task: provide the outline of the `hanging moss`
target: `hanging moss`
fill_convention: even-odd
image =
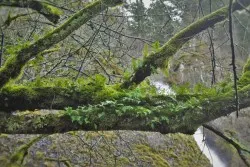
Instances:
[[[245,87],[246,86],[250,85],[250,60],[249,58],[243,69],[243,71],[242,75],[239,80],[238,82],[238,86],[241,88]]]

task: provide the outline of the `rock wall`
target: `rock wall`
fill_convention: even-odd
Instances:
[[[191,166],[200,167],[209,167],[211,166],[207,158],[202,154],[192,136],[181,134],[171,134],[163,135],[159,133],[155,133],[130,131],[91,132],[74,131],[63,134],[55,134],[45,137],[34,143],[27,149],[27,154],[23,154],[24,159],[18,162],[12,156],[17,153],[20,148],[26,145],[30,141],[39,135],[11,135],[1,134],[0,139],[0,166],[10,166],[12,165],[28,167],[41,166],[51,167],[78,166],[108,166],[106,167],[115,166],[127,167],[130,166],[137,166],[174,167],[187,167]]]

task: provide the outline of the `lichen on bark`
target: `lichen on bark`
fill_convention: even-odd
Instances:
[[[39,1],[35,0],[27,0],[23,1],[19,0],[3,0],[1,1],[0,2],[0,6],[14,7],[25,8],[29,8],[34,10],[41,14],[45,17],[50,21],[54,23],[57,23],[60,18],[61,14],[63,14],[63,10],[62,12],[61,9],[57,8],[46,2]]]

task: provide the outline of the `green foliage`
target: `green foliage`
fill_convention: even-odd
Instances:
[[[119,84],[107,85],[105,76],[98,74],[91,77],[85,78],[79,78],[75,81],[71,79],[67,78],[37,78],[32,82],[25,80],[20,84],[15,84],[14,81],[5,86],[2,91],[6,92],[14,92],[28,96],[27,98],[31,97],[36,96],[34,89],[39,88],[62,88],[60,94],[73,97],[71,98],[73,99],[77,97],[86,102],[85,104],[91,103],[92,104],[96,104],[106,100],[114,100],[119,99],[123,97],[140,98],[148,97],[157,95],[157,89],[153,86],[150,85],[149,81],[145,81],[135,88],[130,90],[126,90],[122,89]]]
[[[238,84],[239,88],[242,88],[250,84],[250,60],[249,58],[243,69],[243,73],[239,80]]]
[[[143,57],[147,57],[149,53],[149,49],[148,44],[145,44],[143,50]]]
[[[44,3],[43,4],[44,8],[48,10],[48,12],[56,15],[62,15],[63,13],[63,11],[58,8],[48,4]]]
[[[95,105],[81,106],[74,110],[70,107],[66,108],[66,115],[67,115],[71,118],[72,122],[76,122],[80,124],[81,125],[87,125],[93,127],[102,126],[107,126],[107,124],[105,125],[104,124],[100,125],[99,123],[103,122],[107,122],[113,118],[115,118],[122,117],[127,115],[131,115],[136,118],[141,117],[148,116],[151,112],[151,111],[145,107],[139,106],[134,106],[136,102],[137,105],[141,102],[136,99],[131,98],[127,97],[125,97],[120,100],[107,100],[105,101]]]
[[[178,102],[173,98],[167,98],[163,96],[158,98],[152,97],[140,98],[132,95],[123,97],[117,100],[107,100],[98,104],[89,105],[83,106],[79,106],[78,108],[74,109],[70,107],[66,108],[65,107],[66,115],[70,117],[72,121],[84,126],[88,126],[93,128],[102,127],[112,126],[116,123],[113,121],[119,121],[128,118],[130,119],[147,120],[146,124],[149,128],[153,129],[157,126],[163,124],[169,124],[170,120],[171,119],[184,111],[192,109],[193,110],[197,108],[201,109],[200,105],[200,101],[194,97],[182,102]]]
[[[142,61],[139,59],[134,59],[133,57],[132,62],[132,69],[135,70],[142,66]]]
[[[167,58],[167,60],[164,60],[164,64],[162,68],[161,66],[162,73],[163,72],[166,77],[169,77],[170,63],[170,58]]]
[[[31,42],[27,41],[26,42],[21,39],[22,38],[17,38],[16,42],[18,42],[14,45],[6,45],[5,48],[6,49],[5,53],[9,55],[14,55],[24,48],[30,45]]]
[[[126,96],[131,97],[139,98],[146,97],[150,97],[155,96],[161,93],[159,92],[158,92],[156,87],[151,85],[148,80],[144,80],[146,81],[143,81],[140,85],[133,89],[129,91],[127,91]]]
[[[123,74],[123,79],[125,80],[129,80],[132,74],[132,73],[127,70],[125,70],[125,72]]]
[[[154,52],[159,52],[161,47],[160,44],[160,43],[161,42],[157,41],[152,44],[152,48]]]
[[[172,88],[176,94],[181,95],[190,94],[191,93],[190,84],[188,83],[186,83],[182,85],[173,85]]]
[[[145,44],[142,52],[143,58],[146,58],[149,54],[157,52],[159,52],[161,47],[160,44],[160,43],[161,42],[157,41],[153,43],[152,44],[150,48],[148,45],[149,44]]]
[[[171,117],[174,117],[180,113],[187,110],[197,108],[201,109],[200,104],[201,104],[199,98],[191,97],[184,101],[177,101],[175,97],[170,97],[162,96],[157,93],[157,89],[145,82],[139,87],[134,89],[126,92],[119,98],[112,100],[108,100],[95,104],[80,106],[76,109],[72,109],[71,107],[66,108],[66,114],[70,117],[72,121],[84,126],[97,127],[108,126],[113,121],[118,121],[125,118],[131,118],[147,120],[147,126],[153,129],[157,126],[163,124],[169,124]]]
[[[105,95],[106,99],[110,99],[101,102],[97,104],[88,105],[84,106],[80,106],[76,109],[72,109],[71,107],[66,108],[66,115],[70,116],[71,120],[80,124],[89,126],[93,127],[102,126],[107,126],[109,120],[116,119],[120,117],[124,117],[127,115],[137,118],[148,117],[151,113],[150,106],[144,105],[142,104],[147,104],[144,98],[157,95],[157,89],[149,84],[150,83],[144,80],[141,85],[132,90],[124,90],[120,89],[119,85],[113,86],[113,92],[109,90],[105,85],[105,92],[110,93],[109,95]],[[105,97],[102,95],[99,93],[104,91],[100,90],[97,97]],[[107,122],[100,125],[98,124],[101,122]],[[167,118],[162,117],[161,121],[165,119]],[[154,123],[154,121],[148,123]]]
[[[233,85],[231,80],[230,79],[226,79],[226,80],[219,83],[218,83],[212,87],[208,87],[205,85],[201,83],[199,83],[191,87],[189,83],[186,83],[182,85],[173,85],[172,88],[177,95],[194,95],[198,97],[200,98],[198,99],[203,99],[209,97],[213,97],[228,93],[232,91],[232,89]]]

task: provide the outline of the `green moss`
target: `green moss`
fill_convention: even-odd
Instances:
[[[250,83],[250,60],[249,58],[243,69],[243,71],[242,75],[239,80],[238,82],[239,88],[242,88],[249,85]]]
[[[14,154],[12,154],[11,158],[10,156],[10,161],[9,166],[18,165],[16,166],[22,165],[23,161],[25,157],[28,153],[28,150],[31,146],[45,136],[43,135],[36,137],[29,142],[25,144],[18,148]]]
[[[36,151],[35,156],[36,154],[36,158],[41,159],[43,159],[45,155],[45,153],[40,151]]]
[[[249,72],[250,70],[250,60],[249,58],[244,66],[243,71],[243,75],[245,72]]]
[[[0,133],[0,138],[7,138],[8,136],[8,134],[2,133]]]
[[[192,136],[186,135],[179,133],[176,134],[169,134],[173,140],[173,145],[171,149],[173,152],[172,154],[170,150],[170,155],[171,157],[171,154],[175,161],[175,165],[173,166],[180,166],[185,167],[194,166],[198,167],[199,166],[205,166],[204,164],[208,164],[206,166],[210,166],[209,163],[208,159],[204,158],[205,157],[200,157],[200,151],[195,141]],[[169,151],[164,151],[168,154],[169,154]],[[178,149],[179,147],[184,149]],[[197,157],[197,159],[193,158],[196,157]],[[176,144],[180,143],[179,144],[179,145]]]
[[[63,14],[63,11],[58,8],[51,5],[45,4],[47,3],[42,3],[43,7],[47,10],[48,10],[48,13],[53,13],[51,14],[58,15],[59,16]]]
[[[150,166],[159,167],[170,167],[168,163],[162,154],[148,146],[146,145],[140,144],[135,146],[135,150],[139,155],[140,159],[150,164]]]
[[[37,95],[36,94],[35,91],[28,87],[23,85],[7,85],[7,86],[3,88],[1,92],[5,94],[12,94],[14,96],[22,96],[24,98],[35,98],[33,97]]]
[[[15,132],[24,133],[30,129],[34,129],[31,131],[35,132],[38,132],[39,130],[44,128],[53,123],[53,126],[60,126],[60,120],[61,112],[54,113],[52,114],[46,113],[39,111],[34,111],[36,112],[30,111],[27,111],[23,112],[19,112],[15,113],[15,116],[7,117],[5,121],[7,121],[1,125],[2,130],[6,132],[6,133],[10,133]]]

